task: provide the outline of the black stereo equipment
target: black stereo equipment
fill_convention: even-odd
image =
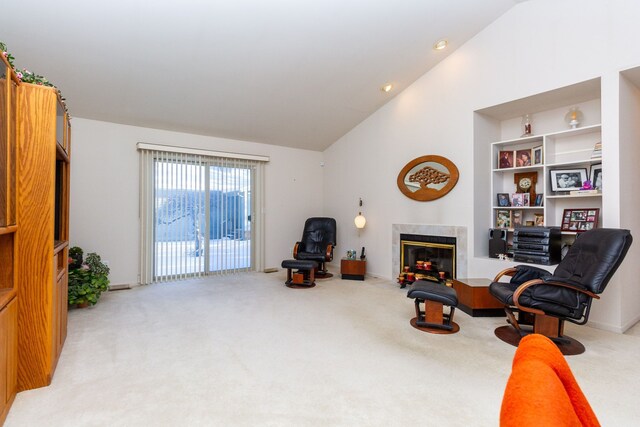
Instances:
[[[513,238],[514,262],[525,262],[546,265],[551,265],[559,263],[561,259],[561,233],[559,228],[555,227],[522,227],[514,229]]]
[[[490,229],[489,250],[489,257],[498,258],[499,254],[507,254],[507,231],[503,229]]]

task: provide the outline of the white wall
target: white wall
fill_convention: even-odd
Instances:
[[[606,144],[617,144],[617,138],[607,130],[617,126],[617,118],[604,111],[612,98],[618,99],[617,77],[620,70],[640,63],[640,44],[629,42],[640,38],[640,2],[617,0],[532,0],[516,6],[325,151],[324,200],[326,213],[335,216],[342,231],[338,238],[338,247],[342,249],[366,245],[368,250],[368,273],[390,278],[398,272],[391,272],[391,223],[449,224],[469,227],[469,248],[474,248],[474,148],[473,111],[597,77],[603,77],[603,139]],[[460,182],[446,197],[431,202],[416,202],[405,197],[396,187],[397,174],[409,160],[427,154],[443,155],[453,161],[460,171]],[[615,281],[593,308],[591,322],[603,328],[621,331],[620,304],[622,283]],[[492,277],[497,271],[495,264],[469,255],[469,273],[470,277]],[[358,196],[364,199],[363,212],[367,218],[367,226],[359,237],[352,225]],[[614,206],[606,211],[617,217],[618,209]],[[616,94],[604,94],[605,89]]]
[[[265,247],[265,267],[279,267],[282,260],[290,257],[293,245],[301,236],[304,219],[322,214],[322,153],[263,144],[173,132],[74,118],[72,122],[72,146],[70,236],[71,245],[78,245],[88,252],[97,252],[110,263],[112,273],[110,277],[113,284],[138,283],[139,257],[139,220],[138,216],[139,196],[139,161],[135,143],[144,142],[270,156],[271,160],[265,168]]]
[[[640,126],[640,90],[637,86],[640,82],[640,69],[635,68],[635,82],[622,76],[620,80],[620,150],[623,154],[620,158],[620,192],[623,196],[620,205],[621,214],[620,223],[621,227],[633,230],[640,230],[640,193],[636,187],[640,179]],[[625,262],[620,268],[620,281],[625,284],[621,302],[621,323],[624,329],[633,326],[640,318],[640,288],[637,284],[640,273],[640,265],[637,261],[640,253],[640,235],[635,234],[636,242],[630,249],[627,257],[637,262]]]

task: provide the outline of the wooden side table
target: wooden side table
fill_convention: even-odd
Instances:
[[[353,259],[341,258],[341,278],[349,280],[359,280],[363,281],[366,271],[366,260]]]
[[[505,316],[504,305],[489,293],[489,286],[491,283],[491,279],[467,278],[453,279],[452,287],[456,290],[459,303],[457,308],[474,317],[484,317]]]

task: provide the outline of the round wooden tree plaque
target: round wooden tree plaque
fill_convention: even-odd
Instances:
[[[410,198],[419,201],[429,201],[437,199],[444,196],[454,188],[459,178],[459,172],[455,164],[448,159],[444,157],[436,155],[427,155],[415,159],[408,163],[400,172],[397,179],[397,185],[401,192]]]

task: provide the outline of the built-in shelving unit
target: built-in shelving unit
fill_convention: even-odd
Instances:
[[[515,193],[514,174],[521,172],[537,172],[537,179],[535,194],[543,194],[543,202],[541,206],[533,206],[503,207],[494,205],[493,210],[523,210],[523,225],[528,221],[534,221],[534,213],[540,213],[544,215],[544,225],[559,226],[564,209],[576,209],[580,207],[573,202],[584,203],[586,198],[592,199],[585,207],[602,209],[602,193],[592,194],[570,194],[570,192],[552,191],[551,172],[561,170],[582,169],[586,170],[586,175],[589,179],[592,165],[601,164],[602,158],[592,159],[591,155],[597,142],[601,142],[601,125],[594,125],[583,128],[542,135],[536,138],[524,138],[520,140],[501,141],[493,143],[492,178],[493,200],[497,200],[497,193]],[[530,150],[536,147],[536,143],[542,150],[541,164],[532,166],[508,168],[495,168],[500,151],[509,151]],[[497,227],[495,222],[489,226]]]
[[[602,217],[606,214],[603,202],[603,193],[579,194],[552,190],[552,172],[561,170],[584,169],[589,180],[592,167],[602,163],[602,157],[593,158],[595,143],[602,143],[600,79],[593,79],[585,82],[475,111],[475,178],[476,204],[475,227],[475,255],[488,256],[487,242],[488,229],[505,228],[510,241],[514,228],[514,223],[498,222],[498,215],[502,218],[519,213],[521,226],[534,225],[561,226],[565,209],[599,209],[598,224],[602,224]],[[541,195],[541,204],[535,205],[535,198],[530,199],[530,206],[501,206],[498,202],[498,194],[512,194],[517,192],[515,177],[525,175],[534,177],[533,193]],[[519,152],[529,152],[531,165],[517,166],[514,155],[510,164],[500,162],[501,152]],[[585,116],[577,128],[571,129],[563,118],[570,108],[577,106]],[[529,114],[532,119],[532,135],[522,136],[524,129],[522,116]],[[569,243],[575,236],[576,232],[563,232],[563,240]],[[538,155],[534,157],[534,148]]]

